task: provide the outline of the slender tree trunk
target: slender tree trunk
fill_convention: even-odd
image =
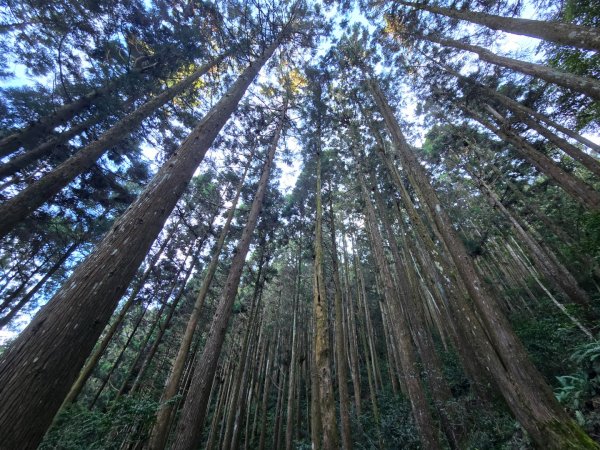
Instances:
[[[251,307],[241,348],[239,362],[235,370],[234,381],[231,396],[231,406],[226,417],[226,421],[225,434],[221,444],[222,449],[229,450],[232,442],[236,417],[238,413],[240,391],[242,384],[242,380],[246,367],[247,356],[250,343],[250,339],[256,319],[262,287],[262,274],[264,262],[264,248],[261,246],[261,256],[255,282],[254,291],[251,303]],[[263,240],[262,245],[266,245]]]
[[[443,374],[442,364],[435,350],[433,338],[427,324],[424,312],[420,304],[420,299],[418,295],[418,286],[411,282],[410,270],[405,260],[401,257],[397,242],[386,214],[384,203],[375,181],[374,173],[371,172],[371,184],[376,206],[380,213],[379,217],[385,231],[389,248],[390,248],[398,281],[396,285],[397,290],[403,300],[403,304],[410,326],[411,333],[425,370],[429,383],[431,395],[444,432],[452,449],[457,449],[459,445],[458,438],[453,426],[453,419],[448,408],[452,398],[452,394]]]
[[[46,137],[56,127],[67,122],[86,109],[92,104],[99,101],[112,91],[116,85],[109,83],[105,87],[94,90],[84,95],[71,103],[60,106],[51,114],[38,120],[22,130],[14,133],[0,140],[0,157],[9,155],[17,150],[21,147],[30,148]]]
[[[222,295],[217,307],[206,342],[204,350],[196,366],[191,388],[195,395],[187,398],[183,406],[180,420],[177,429],[177,437],[174,443],[173,449],[193,449],[198,445],[201,435],[206,409],[206,401],[219,358],[232,308],[236,295],[242,271],[251,240],[262,206],[275,153],[284,124],[287,107],[287,98],[286,98],[261,176],[246,224],[236,250]]]
[[[333,208],[332,193],[330,189],[329,198],[330,228],[331,234],[333,283],[334,281],[335,294],[334,302],[335,310],[335,344],[339,398],[342,443],[345,450],[352,450],[352,438],[350,424],[349,408],[350,402],[348,388],[348,375],[347,360],[345,348],[345,339],[343,323],[342,287],[339,272],[339,266],[336,239],[335,218]]]
[[[582,93],[595,100],[600,100],[600,81],[566,72],[544,65],[532,63],[498,55],[482,47],[451,39],[431,34],[419,35],[419,37],[444,46],[471,52],[477,54],[481,60],[547,81],[556,85]]]
[[[364,208],[368,230],[378,270],[383,282],[383,293],[387,307],[392,316],[395,327],[395,336],[400,354],[405,384],[412,409],[412,413],[421,438],[421,442],[424,449],[436,449],[440,447],[436,434],[436,430],[420,377],[418,367],[418,363],[410,333],[409,322],[410,318],[406,316],[406,299],[401,298],[396,291],[393,280],[386,261],[382,237],[378,228],[375,210],[371,202],[367,188],[361,158],[356,147],[361,144],[354,141],[353,146],[356,160],[358,179],[364,203]]]
[[[264,373],[261,404],[260,409],[260,432],[258,446],[258,450],[264,450],[266,441],[267,424],[268,420],[267,411],[269,395],[269,389],[271,378],[271,371],[272,373],[271,365],[276,357],[279,346],[279,332],[277,338],[271,342],[271,347],[267,359]]]
[[[331,372],[330,349],[328,319],[328,302],[324,277],[323,264],[322,212],[321,187],[321,155],[319,142],[316,157],[317,161],[316,176],[316,209],[315,232],[313,282],[313,305],[315,320],[314,348],[316,364],[315,369],[318,375],[319,392],[322,426],[322,446],[324,450],[331,450],[339,448],[332,377]],[[317,131],[317,139],[320,139],[320,127]]]
[[[283,367],[280,367],[278,371],[279,375],[277,384],[279,388],[277,392],[277,400],[275,410],[275,420],[273,432],[272,449],[279,450],[281,449],[281,441],[282,437],[281,428],[281,424],[283,420],[284,390],[280,387],[285,386],[286,382],[287,375]]]
[[[141,262],[213,141],[264,64],[280,44],[277,40],[256,60],[250,64],[226,94],[207,114],[181,146],[162,167],[139,197],[117,221],[95,250],[76,270],[48,304],[42,309],[2,356],[0,363],[0,394],[4,400],[0,406],[0,429],[6,430],[3,445],[24,450],[36,448],[73,382]],[[41,403],[45,404],[42,411],[37,406]]]
[[[434,217],[435,223],[446,243],[457,269],[467,288],[472,301],[483,322],[484,330],[478,326],[479,319],[471,313],[470,307],[465,301],[459,306],[461,314],[472,316],[469,322],[470,330],[476,337],[479,350],[474,355],[490,368],[489,372],[499,387],[509,407],[527,432],[540,447],[549,449],[580,448],[600,448],[597,444],[567,415],[557,402],[552,392],[530,360],[522,344],[516,336],[506,318],[502,315],[496,302],[488,293],[478,276],[464,245],[457,235],[446,212],[442,208],[436,194],[415,155],[410,149],[388,103],[378,84],[374,79],[369,79],[368,86],[389,130],[397,152],[413,183],[419,187],[423,196],[424,204]],[[459,325],[466,326],[462,320]]]
[[[214,383],[220,383],[219,394],[213,413],[210,430],[206,445],[206,450],[211,450],[215,447],[216,443],[216,436],[218,427],[219,419],[222,415],[223,405],[225,401],[226,395],[226,385],[224,381],[219,379],[219,375],[214,379]]]
[[[131,385],[131,386],[128,390],[128,383],[124,383],[117,396],[118,397],[131,392],[136,392],[140,389],[143,378],[161,343],[165,333],[170,325],[179,304],[184,295],[186,286],[195,266],[196,259],[192,257],[192,262],[189,267],[184,276],[184,279],[175,283],[181,283],[178,291],[169,307],[169,311],[163,322],[159,324],[159,328],[152,345]],[[201,250],[202,245],[198,247]]]
[[[347,313],[348,329],[348,341],[351,366],[351,373],[353,386],[355,410],[356,417],[360,419],[361,413],[361,393],[358,348],[355,312],[353,297],[350,286],[350,274],[345,236],[343,233],[343,244],[344,266],[346,294],[347,301],[345,304]]]
[[[445,64],[435,61],[438,64],[446,71],[462,81],[470,84],[476,88],[476,90],[499,102],[502,105],[512,111],[516,116],[529,118],[531,117],[537,120],[539,124],[544,123],[563,134],[588,147],[597,154],[600,154],[600,145],[596,144],[573,130],[558,123],[547,116],[527,107],[521,103],[497,91],[477,82],[471,78],[464,76]]]
[[[214,246],[211,259],[205,273],[202,285],[198,293],[181,341],[180,346],[161,398],[161,406],[151,436],[148,448],[152,450],[157,450],[165,447],[168,436],[168,426],[171,421],[174,404],[170,401],[177,393],[183,371],[196,328],[200,318],[208,292],[217,269],[220,255],[227,236],[229,232],[230,227],[251,161],[250,159],[244,170],[242,177],[239,183],[226,219],[218,239]]]
[[[550,256],[534,239],[523,227],[520,222],[504,205],[489,185],[483,179],[476,177],[473,171],[469,171],[476,181],[482,193],[490,199],[494,207],[498,209],[508,220],[523,243],[527,246],[537,268],[546,276],[547,280],[562,292],[574,303],[578,304],[584,308],[589,315],[590,299],[586,292],[578,285],[576,280],[566,267],[561,264],[554,264],[558,262],[555,256]]]
[[[298,254],[297,273],[295,287],[293,306],[292,341],[291,346],[292,346],[290,362],[290,374],[288,384],[287,409],[286,420],[285,449],[292,450],[293,440],[293,417],[294,408],[293,408],[295,396],[297,372],[297,358],[298,348],[297,328],[298,314],[300,295],[302,267],[302,246],[298,243]]]
[[[75,242],[70,245],[62,256],[53,264],[39,281],[14,305],[10,309],[7,314],[0,318],[0,328],[6,326],[15,316],[35,295],[43,286],[60,268],[81,244],[81,242]]]
[[[90,127],[100,121],[100,117],[94,116],[72,127],[59,135],[53,137],[43,142],[22,154],[16,156],[0,166],[0,180],[12,175],[27,167],[30,164],[58,150],[62,153],[66,153],[66,142],[85,131]]]
[[[150,100],[122,119],[108,130],[97,140],[91,143],[79,151],[42,178],[26,188],[0,206],[0,237],[6,236],[16,225],[39,207],[49,200],[79,175],[90,169],[106,150],[128,135],[149,116],[165,104],[191,87],[195,81],[205,74],[227,55],[223,54],[215,59],[205,64],[189,76]]]
[[[101,357],[104,353],[115,333],[123,321],[126,315],[134,303],[138,295],[154,268],[158,260],[163,253],[175,230],[164,239],[164,240],[155,254],[151,259],[147,267],[142,275],[136,282],[134,287],[126,301],[123,305],[117,316],[108,328],[100,342],[89,357],[80,373],[63,402],[61,409],[75,401],[85,385]]]
[[[462,9],[445,8],[423,3],[416,3],[398,0],[397,3],[418,9],[485,26],[494,30],[499,30],[510,33],[532,37],[564,45],[590,50],[600,50],[600,34],[597,29],[563,22],[550,22],[538,20],[499,16]]]
[[[558,165],[547,156],[539,152],[530,144],[521,137],[510,131],[503,120],[501,128],[494,125],[467,107],[462,109],[470,116],[494,133],[499,137],[512,145],[514,149],[543,173],[553,179],[567,193],[590,209],[596,210],[600,209],[600,193],[586,183],[561,169]],[[496,118],[500,119],[499,114]]]
[[[145,305],[141,305],[142,309],[134,325],[132,330],[129,334],[117,357],[113,362],[108,372],[100,384],[88,406],[90,410],[94,407],[102,392],[108,383],[112,375],[119,365],[126,351],[129,347],[129,345],[133,339],[147,312],[152,299],[151,297]],[[158,320],[158,316],[155,320]]]
[[[583,166],[595,175],[600,177],[600,162],[580,149],[569,143],[569,142],[553,133],[533,119],[527,116],[523,116],[519,117],[519,120],[525,123],[530,128],[545,138]]]
[[[310,359],[309,371],[311,384],[310,393],[310,405],[311,443],[312,450],[321,450],[322,446],[322,422],[320,400],[320,392],[319,375],[317,369],[315,346],[314,341],[314,337],[316,334],[316,325],[313,311],[312,318],[312,334],[309,339],[310,341]]]

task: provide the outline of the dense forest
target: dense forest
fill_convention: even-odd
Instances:
[[[0,449],[179,449],[314,449],[600,449],[600,2],[589,0],[0,0]]]

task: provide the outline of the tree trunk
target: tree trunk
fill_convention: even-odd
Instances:
[[[63,402],[61,409],[75,401],[91,375],[98,362],[108,346],[118,328],[123,321],[126,315],[134,303],[140,291],[154,268],[156,263],[164,251],[175,230],[164,239],[164,240],[155,254],[151,259],[147,267],[141,277],[137,280],[133,289],[117,316],[104,334],[103,338],[89,357],[80,373]]]
[[[600,81],[594,79],[572,74],[544,65],[532,63],[498,55],[482,47],[473,45],[460,41],[447,38],[444,38],[431,34],[417,36],[440,45],[476,53],[481,60],[547,81],[556,85],[582,93],[595,100],[600,100]]]
[[[349,408],[350,402],[348,388],[348,378],[347,357],[345,347],[345,337],[343,323],[342,287],[339,272],[339,266],[336,239],[335,218],[333,208],[332,193],[330,189],[329,198],[330,228],[331,236],[332,267],[334,287],[335,327],[335,340],[336,362],[339,396],[339,401],[342,443],[345,450],[352,450],[352,439],[350,423]]]
[[[96,123],[100,121],[101,117],[94,116],[72,127],[64,132],[45,141],[33,148],[20,155],[16,156],[0,166],[0,180],[15,174],[26,167],[30,164],[56,151],[60,151],[60,153],[67,153],[65,143],[74,137],[80,134]]]
[[[511,144],[516,151],[543,173],[554,180],[567,193],[590,209],[596,210],[600,209],[600,193],[595,190],[588,184],[561,169],[556,163],[547,156],[539,152],[530,144],[521,137],[512,132],[503,121],[500,128],[494,125],[467,107],[462,107],[465,112],[470,116],[494,133],[503,140]],[[495,116],[500,120],[501,116]]]
[[[34,296],[65,262],[71,255],[81,244],[81,242],[75,242],[70,245],[62,256],[53,264],[39,281],[10,309],[7,314],[0,318],[0,328],[6,326],[14,317]]]
[[[161,398],[161,404],[148,446],[152,450],[158,450],[165,447],[168,436],[168,426],[170,422],[174,406],[171,400],[177,393],[193,337],[199,321],[209,289],[217,269],[220,255],[231,225],[248,170],[250,166],[252,157],[250,158],[245,168],[239,183],[226,219],[218,239],[213,248],[211,259],[205,273],[202,285],[199,291],[180,343],[179,349]]]
[[[92,91],[84,95],[71,103],[60,106],[55,111],[48,115],[31,124],[24,129],[7,136],[0,140],[0,158],[9,155],[22,147],[31,148],[46,137],[56,127],[67,122],[83,111],[109,94],[115,87],[115,83],[110,83],[103,87]]]
[[[410,326],[412,337],[421,359],[429,384],[431,395],[444,432],[451,448],[456,450],[459,446],[458,438],[453,425],[454,421],[449,410],[452,394],[448,384],[444,378],[442,365],[434,346],[433,337],[428,326],[418,293],[418,286],[411,282],[410,269],[406,261],[401,257],[396,238],[386,214],[386,210],[380,193],[375,181],[374,173],[371,173],[371,184],[376,206],[379,211],[379,217],[385,231],[398,279],[396,286],[397,290],[400,295]]]
[[[567,141],[553,133],[533,119],[524,115],[522,116],[517,116],[518,120],[524,123],[531,129],[535,131],[579,163],[595,175],[600,177],[600,163],[598,160],[584,152]]]
[[[97,140],[87,145],[40,179],[23,190],[0,206],[0,238],[10,232],[16,225],[39,207],[50,200],[79,175],[91,168],[107,149],[116,144],[134,130],[148,117],[165,104],[191,87],[195,81],[205,74],[213,67],[225,58],[226,54],[223,54],[202,66],[189,76],[156,96],[119,121],[108,130]]]
[[[260,179],[247,221],[237,246],[224,289],[215,313],[202,355],[197,362],[190,390],[196,395],[188,396],[183,406],[177,429],[177,437],[172,448],[181,450],[196,448],[202,435],[202,428],[206,412],[206,403],[227,329],[227,324],[231,315],[231,309],[236,296],[239,283],[245,260],[267,188],[271,168],[281,133],[284,125],[287,108],[287,98],[286,98]]]
[[[361,413],[361,393],[359,363],[358,348],[355,311],[352,292],[350,286],[350,273],[348,261],[349,257],[347,254],[345,237],[343,233],[343,245],[345,284],[347,302],[344,302],[346,309],[346,314],[348,325],[348,341],[351,366],[351,374],[353,387],[355,410],[355,416],[360,419]]]
[[[264,450],[266,441],[267,424],[268,418],[267,411],[269,395],[269,390],[272,370],[271,366],[277,355],[277,351],[279,347],[279,332],[277,338],[272,341],[266,363],[263,380],[262,396],[260,410],[260,432],[258,446],[258,450]]]
[[[600,51],[600,34],[597,29],[568,23],[544,21],[510,17],[505,17],[461,9],[445,8],[423,3],[418,4],[401,0],[397,0],[399,4],[461,20],[486,26],[494,30],[499,30],[510,33],[532,37],[564,45],[590,50]]]
[[[6,447],[17,447],[23,450],[36,448],[82,366],[147,252],[190,180],[209,147],[233,112],[247,89],[278,45],[277,40],[258,59],[251,63],[221,100],[208,112],[181,146],[162,167],[139,197],[117,221],[95,250],[76,270],[48,304],[42,309],[2,356],[0,363],[0,394],[4,400],[0,406],[0,429],[6,430],[3,442]],[[37,405],[44,404],[42,411]]]
[[[440,63],[436,61],[443,69],[459,79],[470,84],[476,88],[476,90],[484,94],[497,101],[505,107],[512,111],[516,115],[520,117],[531,117],[535,119],[540,123],[544,123],[548,125],[563,134],[590,148],[595,154],[600,154],[600,145],[596,144],[578,133],[556,122],[547,116],[529,108],[521,103],[499,92],[473,80],[472,78],[466,77],[445,64]]]
[[[318,375],[319,398],[322,426],[322,449],[327,450],[339,449],[333,386],[331,371],[330,350],[328,319],[328,302],[324,277],[323,264],[322,212],[321,187],[321,156],[320,141],[317,145],[316,158],[317,162],[316,175],[316,208],[313,281],[313,307],[315,322],[314,348],[316,365],[315,369]],[[318,126],[316,139],[320,140],[320,127]]]
[[[500,311],[496,301],[488,293],[476,272],[475,268],[462,242],[457,235],[446,212],[442,208],[435,192],[418,160],[409,147],[388,103],[378,84],[374,79],[369,79],[368,86],[389,130],[397,152],[413,183],[421,189],[425,206],[433,216],[436,224],[446,243],[457,269],[467,288],[473,304],[482,320],[485,329],[479,328],[477,316],[472,314],[470,307],[466,300],[457,306],[464,318],[471,315],[468,326],[475,339],[474,343],[479,349],[475,355],[484,367],[486,363],[490,374],[495,380],[512,412],[532,438],[541,448],[553,449],[576,448],[600,448],[597,444],[569,417],[557,402],[552,392],[530,360],[522,344],[516,336],[507,320]],[[458,325],[467,327],[462,320]]]
[[[235,371],[233,386],[231,396],[231,406],[226,417],[225,435],[221,443],[222,450],[229,450],[233,439],[235,421],[238,413],[240,391],[242,384],[242,379],[246,369],[247,356],[250,343],[250,339],[256,320],[260,300],[262,296],[262,274],[265,256],[263,247],[260,247],[261,255],[255,281],[254,292],[252,297],[250,311],[241,348],[239,361]],[[265,245],[264,241],[260,244]]]
[[[285,445],[285,450],[292,450],[293,440],[293,406],[295,397],[294,395],[296,386],[297,370],[298,339],[297,334],[298,311],[299,307],[302,269],[302,246],[298,243],[298,258],[296,282],[294,295],[293,308],[292,339],[291,347],[292,346],[290,362],[290,375],[288,385],[286,424]]]
[[[352,145],[357,166],[357,175],[364,203],[364,209],[368,231],[378,271],[383,282],[383,295],[388,309],[395,325],[394,333],[400,355],[405,384],[412,409],[412,414],[419,432],[423,449],[436,449],[440,448],[436,432],[437,428],[434,424],[423,386],[420,379],[417,359],[410,334],[409,322],[410,318],[406,316],[406,299],[401,298],[395,288],[392,276],[388,267],[384,251],[383,241],[377,223],[375,210],[369,196],[364,175],[364,169],[361,156],[356,147],[361,143],[356,141]]]
[[[550,256],[534,239],[523,227],[520,222],[504,205],[488,184],[482,179],[476,176],[470,169],[469,171],[478,185],[481,192],[490,199],[494,208],[496,208],[508,219],[516,233],[529,250],[535,264],[540,272],[544,274],[548,281],[552,284],[568,298],[573,302],[582,306],[587,313],[591,315],[590,306],[590,300],[588,294],[579,286],[571,273],[561,264],[554,264],[558,261],[555,256]]]

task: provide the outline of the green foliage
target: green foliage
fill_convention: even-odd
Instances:
[[[597,434],[600,429],[600,341],[593,342],[584,344],[576,348],[571,355],[570,359],[577,364],[579,370],[571,375],[558,376],[557,379],[560,384],[555,391],[556,398],[572,413],[579,424],[585,428],[588,433]]]
[[[119,399],[115,404],[111,405],[107,411],[91,410],[84,406],[79,404],[72,405],[61,412],[40,446],[40,450],[68,450],[119,449],[124,442],[134,443],[142,441],[147,435],[159,403],[139,394]]]

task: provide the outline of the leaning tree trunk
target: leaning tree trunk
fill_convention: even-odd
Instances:
[[[598,177],[600,177],[600,161],[589,155],[566,140],[556,135],[546,128],[530,117],[524,115],[522,116],[517,116],[517,120],[522,122],[535,131],[564,152]]]
[[[74,402],[78,397],[101,357],[105,351],[117,330],[123,321],[126,315],[136,300],[138,294],[144,285],[154,268],[156,263],[162,254],[168,243],[173,235],[171,232],[164,240],[155,254],[151,259],[140,278],[136,281],[135,285],[118,314],[106,331],[102,339],[89,357],[63,402],[61,409]]]
[[[500,128],[496,126],[467,107],[461,107],[466,113],[475,120],[494,133],[503,140],[511,144],[514,149],[543,173],[554,180],[560,187],[572,197],[590,209],[596,210],[600,209],[600,193],[583,181],[566,172],[561,168],[550,158],[537,150],[527,141],[513,132],[506,126],[503,118],[496,113],[496,118],[500,120],[502,125]]]
[[[37,447],[83,364],[110,318],[118,302],[175,205],[185,190],[199,163],[225,123],[233,113],[246,90],[280,43],[278,39],[261,56],[250,64],[221,100],[208,112],[181,146],[161,168],[139,197],[120,218],[92,253],[76,270],[48,304],[43,308],[3,355],[0,365],[0,394],[3,399],[0,409],[0,429],[4,429],[3,444],[8,448],[33,449]]]
[[[109,129],[97,140],[84,147],[53,170],[4,203],[0,207],[0,238],[10,232],[16,225],[39,207],[51,199],[79,175],[90,169],[99,158],[111,147],[128,135],[148,117],[165,104],[191,87],[195,81],[205,74],[227,55],[223,54],[205,64],[189,76],[150,100],[122,119]]]
[[[72,138],[82,133],[101,120],[101,116],[94,116],[78,124],[73,126],[64,132],[45,141],[30,150],[11,159],[5,163],[0,165],[0,180],[15,174],[32,163],[52,153],[57,150],[66,153],[66,143]]]
[[[298,315],[300,296],[302,265],[302,246],[300,242],[298,245],[298,260],[293,306],[292,339],[291,346],[290,369],[290,375],[288,385],[286,424],[285,445],[285,450],[292,450],[293,442],[293,416],[294,408],[293,408],[295,397],[294,397],[298,367],[298,330]]]
[[[263,269],[265,257],[264,247],[261,247],[261,255],[259,259],[258,267],[253,294],[251,302],[250,312],[248,318],[240,351],[240,359],[234,373],[234,380],[231,395],[230,407],[228,412],[225,417],[225,433],[221,443],[222,449],[229,450],[234,439],[236,418],[238,414],[240,405],[240,390],[242,386],[242,379],[247,370],[248,355],[251,336],[254,330],[257,315],[262,297]],[[266,244],[263,239],[262,246]]]
[[[572,74],[544,65],[532,63],[498,55],[482,47],[473,45],[460,41],[442,37],[431,34],[419,35],[418,37],[441,45],[475,53],[478,55],[481,60],[526,74],[584,94],[595,100],[600,100],[600,81],[594,79]]]
[[[375,209],[370,199],[364,174],[365,169],[362,162],[362,157],[356,147],[360,143],[356,141],[353,145],[357,170],[357,175],[364,204],[364,213],[366,218],[367,228],[376,262],[377,268],[383,282],[383,296],[394,323],[393,334],[397,343],[401,360],[404,382],[411,406],[412,412],[421,440],[424,449],[436,449],[440,448],[437,436],[437,428],[434,423],[426,396],[424,387],[419,374],[417,357],[410,333],[409,318],[406,311],[410,306],[407,298],[401,297],[394,286],[393,278],[388,266],[384,251],[383,239],[379,230]]]
[[[198,324],[207,295],[218,266],[219,258],[229,230],[251,161],[250,158],[239,183],[226,219],[218,239],[213,249],[211,259],[207,268],[200,290],[197,295],[194,305],[181,340],[178,352],[161,398],[161,404],[148,446],[152,450],[163,449],[167,442],[169,427],[174,406],[172,400],[177,394],[194,334]]]
[[[492,98],[521,118],[527,118],[531,117],[537,120],[539,125],[543,123],[553,128],[563,134],[590,148],[595,154],[600,154],[600,146],[581,135],[575,131],[560,124],[543,114],[530,108],[515,100],[468,77],[462,75],[447,65],[439,62],[440,61],[434,61],[446,71],[462,81],[471,84],[478,91]],[[550,132],[546,127],[543,128]]]
[[[237,246],[224,289],[216,310],[206,341],[204,350],[196,364],[190,388],[190,392],[183,406],[180,419],[177,427],[176,438],[172,449],[193,449],[197,447],[202,434],[203,424],[207,408],[207,401],[224,340],[228,322],[232,312],[232,306],[236,297],[241,275],[252,237],[262,206],[275,153],[284,124],[287,107],[287,98],[286,98],[260,179],[247,221]]]
[[[481,192],[489,198],[494,208],[497,208],[511,224],[512,228],[524,244],[528,248],[534,262],[540,272],[545,275],[548,281],[574,303],[579,304],[584,310],[590,319],[593,322],[593,316],[589,316],[590,301],[588,294],[578,285],[576,280],[566,267],[561,264],[556,264],[558,261],[554,255],[549,255],[535,240],[526,230],[518,219],[507,209],[493,190],[484,180],[476,175],[473,170],[466,169],[474,178]]]
[[[538,446],[549,449],[582,448],[596,449],[600,448],[562,408],[556,400],[551,390],[530,360],[525,349],[497,304],[494,298],[490,296],[478,275],[472,261],[439,200],[422,167],[408,145],[393,112],[376,80],[372,78],[366,83],[384,119],[402,163],[408,173],[412,183],[419,188],[426,208],[428,208],[448,248],[452,259],[467,289],[476,311],[472,311],[466,298],[459,298],[460,305],[451,305],[460,308],[459,324],[473,335],[473,344],[477,349],[475,355],[484,367],[489,367],[489,374],[496,382],[510,409]],[[480,328],[478,316],[483,320]],[[468,316],[470,321],[465,323]]]
[[[103,87],[92,91],[84,95],[71,103],[63,105],[56,109],[53,113],[38,120],[22,130],[5,137],[0,140],[0,158],[9,155],[22,147],[31,148],[48,135],[58,126],[67,122],[96,102],[107,96],[115,87],[115,83],[110,83]]]
[[[0,328],[1,328],[8,324],[14,317],[35,295],[43,286],[60,268],[77,248],[81,245],[81,241],[78,241],[71,244],[59,259],[53,264],[39,281],[14,305],[10,309],[5,315],[0,318]]]
[[[471,11],[464,9],[460,10],[435,6],[424,3],[414,3],[403,0],[396,0],[399,4],[461,20],[483,25],[495,30],[499,30],[510,33],[532,37],[564,45],[590,50],[600,50],[600,34],[597,29],[568,23],[544,21],[510,17],[506,17]]]

